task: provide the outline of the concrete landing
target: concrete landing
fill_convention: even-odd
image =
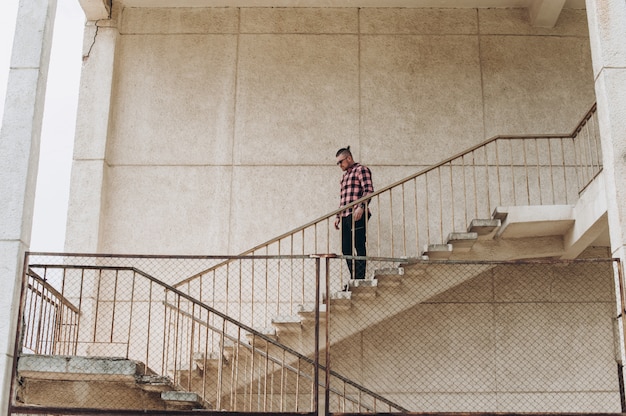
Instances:
[[[185,410],[210,408],[210,404],[202,401],[197,394],[178,391],[169,378],[152,374],[142,362],[116,357],[90,357],[68,356],[24,355],[18,359],[18,377],[20,381],[17,392],[17,405],[60,408],[79,408],[137,410],[166,410],[170,409]]]
[[[499,230],[496,234],[497,237],[509,239],[518,238],[543,237],[549,236],[564,235],[573,225],[575,220],[574,215],[574,205],[543,205],[541,206],[522,206],[498,207],[493,217],[505,217]]]

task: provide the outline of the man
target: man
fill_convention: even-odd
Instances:
[[[374,192],[371,172],[369,168],[354,161],[349,146],[339,149],[336,154],[336,163],[344,172],[341,181],[340,208]],[[366,256],[366,223],[371,214],[368,207],[368,200],[338,213],[334,226],[338,230],[341,223],[342,239],[342,253],[347,256]],[[365,260],[346,259],[351,279],[365,279],[366,267]]]

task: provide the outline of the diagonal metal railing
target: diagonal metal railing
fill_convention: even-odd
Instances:
[[[318,335],[306,341],[316,344],[306,347],[309,354],[305,355],[250,327],[176,289],[137,267],[140,263],[164,275],[181,272],[180,268],[197,267],[215,258],[184,258],[78,255],[72,256],[27,254],[25,274],[18,353],[14,364],[21,381],[15,384],[17,402],[13,403],[16,410],[42,405],[34,399],[28,399],[37,388],[30,387],[27,374],[39,373],[43,379],[67,382],[88,379],[97,383],[116,383],[122,375],[104,372],[89,357],[109,357],[111,364],[120,358],[142,364],[130,389],[143,389],[147,395],[156,390],[184,391],[198,394],[196,407],[241,412],[317,412],[321,389],[338,406],[368,413],[376,410],[405,411],[402,407],[321,364],[319,358],[319,307],[315,324]],[[90,386],[78,384],[70,388],[85,402],[73,402],[71,407],[87,407],[111,409],[138,409],[131,403],[103,394],[90,397]],[[59,355],[84,359],[80,365],[64,361],[63,366],[79,373],[69,376],[43,362],[40,368],[19,369],[19,358],[32,355],[41,356]],[[306,263],[314,286],[320,286],[320,258],[307,257],[294,259],[250,258],[238,260],[252,262],[294,260]],[[139,400],[142,411],[158,408],[158,401]],[[50,305],[64,305],[73,313],[61,313],[59,307]],[[252,276],[246,275],[244,279],[247,283]],[[328,373],[326,380],[319,373]]]
[[[373,215],[367,224],[368,256],[394,258],[419,258],[430,244],[445,244],[451,232],[466,232],[474,219],[491,219],[495,209],[502,206],[575,204],[581,193],[602,170],[602,159],[595,103],[570,134],[551,135],[497,136],[432,166],[376,191],[367,197]],[[333,253],[341,246],[339,233],[334,228],[334,219],[343,210],[363,201],[355,202],[245,251],[240,255],[301,255],[313,253]],[[306,298],[307,286],[304,273],[294,273],[292,265],[287,265],[270,276],[266,272],[267,268],[257,266],[260,279],[256,285],[262,292],[275,281],[281,284],[281,299],[265,299],[267,304],[280,305],[287,291],[290,304],[288,314],[292,315],[311,300]],[[188,276],[175,284],[177,288],[203,301],[212,302],[212,291],[206,289],[221,280],[236,281],[243,265],[236,259],[230,259]],[[229,299],[239,298],[237,283],[225,296]],[[245,313],[228,312],[245,321]],[[342,286],[348,278],[344,269],[341,276]],[[272,315],[280,315],[278,306]]]
[[[28,278],[26,297],[27,310],[24,314],[23,326],[25,330],[22,334],[22,348],[26,351],[36,354],[75,354],[76,344],[75,340],[78,332],[78,325],[80,310],[67,299],[53,286],[47,280],[45,276],[41,276],[29,269],[26,273]]]

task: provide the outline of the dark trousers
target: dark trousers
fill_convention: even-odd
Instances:
[[[342,218],[342,254],[348,256],[366,256],[366,217],[364,214],[360,220],[353,223],[353,217],[350,215]],[[366,269],[366,260],[345,259],[352,279],[365,279]]]

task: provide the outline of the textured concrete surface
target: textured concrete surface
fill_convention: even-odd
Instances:
[[[98,137],[106,137],[103,182],[92,190],[77,169],[71,194],[71,218],[77,217],[82,227],[68,226],[68,250],[184,254],[240,252],[337,208],[339,171],[334,164],[334,151],[350,144],[357,160],[372,167],[377,189],[498,134],[513,134],[569,132],[594,100],[589,43],[584,10],[563,10],[563,17],[553,29],[531,27],[527,15],[518,10],[357,8],[176,8],[128,8],[118,11],[109,30],[119,29],[110,97],[99,97],[111,110],[107,128],[99,128]],[[89,60],[110,59],[111,47],[97,47],[111,38],[97,36]],[[94,106],[81,107],[83,120],[97,119]],[[79,150],[89,147],[88,133],[78,134]],[[85,78],[82,89],[98,85],[98,79]],[[103,194],[97,209],[80,210],[98,203],[93,192]],[[83,226],[95,232],[89,239],[81,237]]]

